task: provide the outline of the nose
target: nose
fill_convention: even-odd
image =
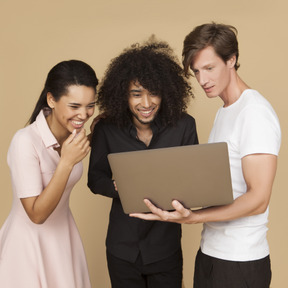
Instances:
[[[208,81],[207,77],[204,72],[200,72],[199,70],[197,77],[197,80],[201,86],[205,86],[206,83],[208,83]]]
[[[89,118],[89,114],[87,110],[84,108],[80,108],[78,112],[79,112],[78,115],[79,119],[84,120],[88,118]]]
[[[151,106],[152,98],[151,100],[151,95],[149,93],[145,93],[142,97],[141,105],[146,108],[148,108]]]

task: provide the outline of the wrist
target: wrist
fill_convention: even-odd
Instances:
[[[190,208],[190,212],[191,211],[189,216],[187,217],[187,221],[184,223],[191,224],[196,224],[203,223],[202,213],[199,211],[203,211],[201,209],[192,211]]]
[[[58,164],[58,167],[61,169],[67,170],[67,171],[71,172],[74,166],[75,165],[70,162],[62,158],[61,158]]]

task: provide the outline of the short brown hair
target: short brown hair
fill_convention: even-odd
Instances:
[[[196,54],[203,49],[209,46],[213,47],[217,55],[226,63],[232,56],[236,55],[235,69],[237,70],[240,66],[238,62],[239,54],[237,36],[237,29],[230,25],[220,24],[212,23],[205,24],[198,26],[191,32],[185,37],[184,42],[182,54],[182,62],[184,67],[184,71],[187,77],[189,74],[189,68],[193,64]]]

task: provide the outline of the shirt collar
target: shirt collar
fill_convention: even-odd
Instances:
[[[156,116],[155,120],[151,123],[151,128],[153,133],[153,137],[155,137],[159,132],[163,126],[161,122],[161,120],[159,116]],[[133,138],[137,138],[137,131],[135,126],[131,120],[129,123],[128,129],[129,133]]]
[[[51,131],[46,120],[46,117],[51,113],[50,109],[45,109],[41,110],[36,119],[36,125],[46,148],[55,147],[55,148],[60,147],[60,146],[55,137]]]

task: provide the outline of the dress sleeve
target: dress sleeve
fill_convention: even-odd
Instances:
[[[8,152],[7,159],[10,171],[12,182],[13,189],[16,193],[19,198],[25,198],[29,197],[38,196],[42,192],[43,188],[40,165],[39,164],[39,158],[36,150],[34,146],[31,138],[25,129],[21,129],[14,136],[11,142]]]
[[[101,121],[95,125],[91,143],[91,151],[89,164],[88,175],[88,186],[93,193],[98,194],[112,198],[119,198],[118,192],[115,190],[112,178],[112,174],[108,160],[107,156],[110,152],[105,133],[104,132],[102,121]]]

